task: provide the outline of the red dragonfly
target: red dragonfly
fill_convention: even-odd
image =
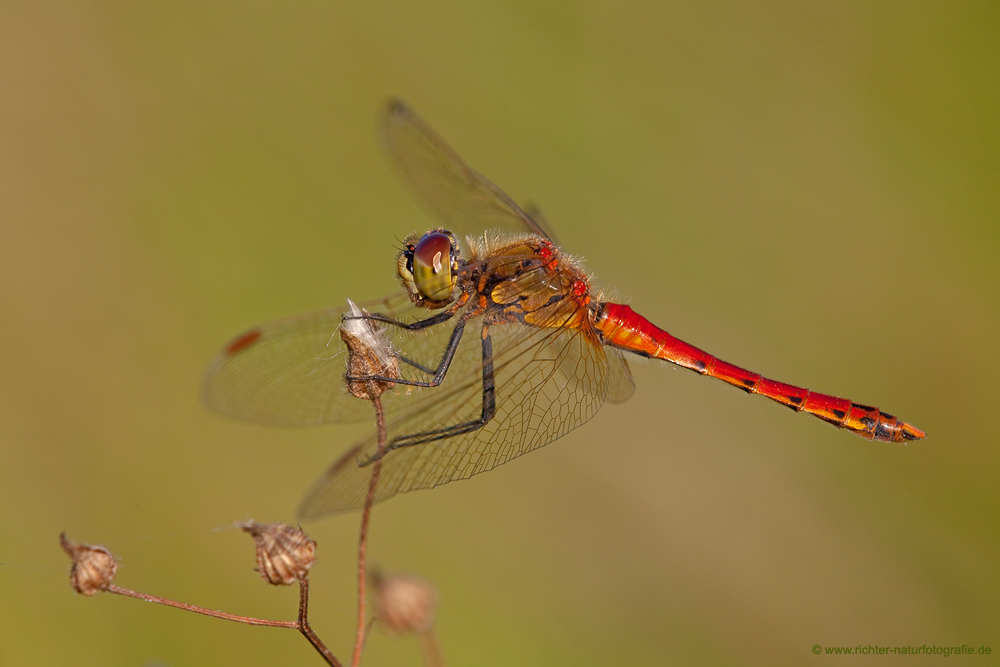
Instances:
[[[723,361],[670,335],[625,305],[602,300],[578,262],[560,250],[542,225],[487,179],[470,169],[431,127],[403,103],[394,100],[383,114],[381,136],[386,152],[408,186],[447,225],[407,239],[397,257],[397,272],[404,289],[380,301],[367,303],[363,317],[383,328],[399,367],[400,377],[382,378],[395,386],[381,397],[388,420],[388,439],[376,501],[417,489],[428,488],[483,472],[553,441],[590,419],[605,401],[620,402],[630,398],[635,388],[623,352],[665,360],[807,413],[870,440],[901,442],[923,438],[925,433],[880,409],[771,380]],[[205,375],[202,400],[209,408],[235,419],[268,425],[295,426],[371,419],[371,405],[348,394],[345,381],[345,354],[336,331],[344,319],[356,316],[338,307],[258,326],[233,339],[215,357]],[[299,514],[311,519],[363,506],[377,446],[374,437],[357,444],[329,468],[304,499]]]

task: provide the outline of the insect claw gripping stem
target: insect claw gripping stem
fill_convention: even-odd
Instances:
[[[926,433],[875,407],[853,403],[849,400],[774,381],[721,360],[676,338],[651,323],[626,305],[603,303],[598,306],[595,326],[601,333],[606,344],[649,357],[665,360],[699,373],[720,379],[749,393],[759,394],[797,411],[804,411],[838,427],[847,429],[865,439],[889,442],[902,442],[922,439]]]

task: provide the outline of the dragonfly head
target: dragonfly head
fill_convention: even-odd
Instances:
[[[456,285],[459,269],[459,252],[456,238],[452,233],[442,229],[437,229],[426,233],[419,237],[411,236],[405,243],[397,258],[397,270],[403,284],[414,302],[420,302],[431,308],[441,307],[450,302]]]

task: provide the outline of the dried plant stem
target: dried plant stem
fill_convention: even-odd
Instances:
[[[309,583],[307,577],[302,576],[299,580],[300,590],[300,600],[298,621],[297,623],[298,629],[332,667],[343,667],[321,640],[316,636],[308,622],[308,595]]]
[[[118,594],[164,605],[216,618],[257,626],[276,627],[294,629],[299,630],[332,667],[343,667],[322,642],[314,633],[308,623],[307,617],[308,603],[308,579],[303,576],[300,580],[300,597],[299,616],[297,621],[282,621],[237,615],[210,609],[136,591],[111,584],[102,589],[106,592]]]
[[[351,665],[355,667],[359,667],[361,654],[364,645],[366,633],[365,621],[366,611],[366,589],[367,567],[366,558],[368,530],[372,506],[374,502],[386,443],[386,434],[384,413],[380,398],[376,396],[371,399],[376,412],[376,419],[378,443],[378,452],[374,463],[362,516],[358,550],[358,620],[355,647]]]
[[[228,613],[209,609],[135,591],[111,584],[103,590],[110,593],[114,593],[164,605],[208,616],[252,625],[298,629],[298,621],[280,621],[243,616]]]
[[[439,642],[433,627],[423,632],[417,633],[418,639],[426,667],[443,667],[445,665]]]

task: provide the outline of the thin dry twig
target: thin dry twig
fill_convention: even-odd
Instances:
[[[345,318],[339,332],[349,352],[346,379],[348,392],[357,398],[371,400],[376,414],[378,449],[369,482],[369,486],[362,515],[358,547],[358,619],[352,667],[358,667],[365,642],[367,555],[367,540],[372,507],[374,503],[386,445],[386,432],[384,412],[380,397],[386,391],[394,386],[393,380],[399,378],[398,361],[382,329],[371,319],[367,317],[368,313],[349,301],[351,315]]]
[[[60,537],[62,546],[72,559],[71,582],[75,590],[90,597],[99,592],[113,593],[211,617],[250,625],[296,629],[309,641],[331,667],[343,667],[340,663],[313,631],[308,623],[308,593],[309,587],[306,571],[311,565],[315,543],[299,530],[276,524],[265,526],[250,523],[254,529],[278,531],[289,545],[295,547],[291,553],[283,552],[274,548],[274,541],[270,540],[267,545],[270,549],[266,556],[287,567],[296,572],[293,578],[298,580],[300,588],[300,598],[298,619],[294,621],[282,621],[231,614],[136,591],[113,584],[112,580],[117,572],[118,560],[105,548],[69,542],[63,533]],[[280,581],[264,576],[274,585],[292,582]],[[263,557],[258,549],[258,564]],[[268,566],[267,570],[273,573],[275,568]],[[294,531],[300,535],[291,535]]]
[[[250,625],[298,629],[298,621],[282,621],[237,615],[210,609],[136,591],[112,584],[105,588],[106,592],[118,594],[183,610],[208,616]]]
[[[366,555],[367,547],[367,538],[371,511],[374,501],[381,469],[382,459],[386,445],[386,435],[384,411],[379,397],[375,396],[371,399],[376,412],[376,421],[378,437],[378,452],[374,464],[362,516],[358,552],[358,622],[354,652],[352,660],[352,667],[359,667],[366,634],[365,620],[366,612],[366,591],[367,569]]]
[[[308,578],[304,576],[299,580],[300,586],[300,600],[298,620],[298,629],[331,666],[336,667],[342,667],[341,663],[337,660],[325,645],[313,631],[308,621]]]
[[[444,667],[445,665],[439,641],[433,627],[417,634],[418,640],[425,663],[429,667]]]

